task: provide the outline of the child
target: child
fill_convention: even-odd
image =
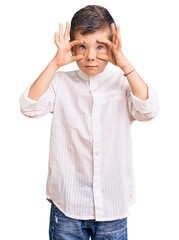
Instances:
[[[90,235],[92,239],[127,239],[127,227],[128,207],[136,201],[132,157],[130,126],[134,120],[143,121],[148,121],[156,117],[159,111],[158,97],[153,87],[145,83],[125,56],[121,50],[120,28],[115,23],[107,9],[96,5],[89,5],[76,12],[72,19],[71,24],[67,22],[64,36],[62,24],[59,24],[59,33],[55,32],[55,42],[58,49],[55,56],[34,83],[29,85],[20,98],[21,112],[26,116],[32,118],[41,117],[48,113],[53,113],[50,142],[49,165],[46,193],[47,198],[51,203],[50,223],[49,230],[50,239],[89,239]],[[57,71],[60,67],[75,61],[80,69],[71,71]],[[118,67],[120,71],[110,71],[106,68],[108,61]]]

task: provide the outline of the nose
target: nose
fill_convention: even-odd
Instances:
[[[95,60],[96,56],[96,52],[93,50],[89,49],[87,53],[86,54],[86,60],[90,61],[91,60]]]

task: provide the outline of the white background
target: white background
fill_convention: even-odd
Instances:
[[[46,0],[16,1],[8,0],[0,3],[0,106],[1,110],[0,139],[0,159],[1,163],[0,172],[0,240],[13,239],[24,240],[48,239],[48,233],[50,209],[50,204],[46,199],[46,181],[48,166],[49,142],[52,115],[50,114],[38,119],[31,119],[24,116],[20,113],[19,98],[29,83],[34,82],[56,53],[56,47],[54,43],[54,34],[58,29],[58,24],[69,22],[76,11],[85,6],[91,4],[101,5],[107,8],[121,29],[121,34],[123,46],[123,52],[144,80],[152,83],[157,91],[160,102],[160,112],[158,117],[148,122],[134,122],[131,127],[133,144],[133,158],[136,184],[137,202],[130,207],[130,215],[128,219],[128,234],[129,240],[158,240],[179,239],[178,225],[179,207],[179,173],[179,150],[178,139],[179,127],[178,100],[179,74],[178,70],[179,42],[178,25],[179,19],[177,1],[153,0],[148,1],[140,0],[135,0],[116,1],[112,0],[94,1],[84,0],[68,1]],[[67,70],[77,69],[77,65],[74,63],[60,69]],[[109,69],[117,68],[109,64]]]

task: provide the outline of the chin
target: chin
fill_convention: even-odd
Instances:
[[[90,76],[94,76],[104,71],[105,68],[101,69],[96,68],[90,69],[88,69],[84,68],[86,69],[81,69],[86,75]]]

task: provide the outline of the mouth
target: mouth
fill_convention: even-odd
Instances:
[[[98,66],[91,65],[93,66],[89,65],[84,67],[91,68],[96,68]]]

